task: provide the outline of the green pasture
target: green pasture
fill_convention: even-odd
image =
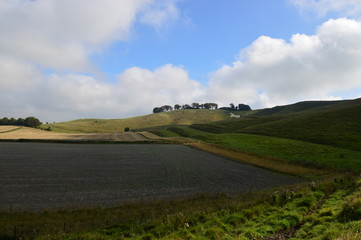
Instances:
[[[249,153],[253,153],[272,158],[288,161],[292,163],[319,168],[326,167],[326,168],[344,170],[361,171],[361,152],[333,146],[283,138],[252,134],[234,133],[226,133],[218,134],[206,132],[184,126],[182,127],[172,127],[164,129],[156,129],[151,131],[162,136],[169,137],[181,136],[196,139],[217,145],[225,148]]]

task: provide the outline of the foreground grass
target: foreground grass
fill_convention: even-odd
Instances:
[[[274,237],[287,236],[291,239],[351,239],[358,234],[359,226],[361,222],[361,182],[348,177],[342,177],[315,183],[304,184],[277,190],[254,193],[241,196],[228,196],[224,195],[199,197],[187,200],[147,203],[143,204],[129,203],[119,207],[104,209],[98,208],[73,211],[64,210],[55,212],[47,211],[40,213],[18,212],[0,212],[0,239],[164,239],[279,239]]]

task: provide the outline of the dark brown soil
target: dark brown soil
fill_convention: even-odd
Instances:
[[[180,145],[128,144],[61,144],[39,143],[13,143],[1,142],[0,147],[0,209],[12,209],[39,210],[49,208],[99,206],[112,206],[127,201],[131,201],[185,197],[203,193],[211,194],[224,192],[229,194],[246,192],[296,183],[302,181],[296,178],[232,161],[204,152]]]

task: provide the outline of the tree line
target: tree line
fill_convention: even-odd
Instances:
[[[169,112],[169,111],[185,109],[206,109],[213,110],[218,109],[218,108],[218,104],[214,103],[206,103],[202,104],[198,103],[195,102],[190,105],[188,104],[181,105],[179,104],[175,104],[174,107],[173,107],[169,105],[164,105],[160,107],[156,107],[153,109],[153,113]],[[247,111],[252,110],[250,106],[245,104],[238,104],[237,106],[232,103],[231,102],[230,107],[223,107],[219,108],[220,109],[232,111]]]
[[[173,107],[169,105],[164,105],[160,107],[156,107],[153,109],[153,113],[169,112],[169,111],[185,109],[218,109],[218,104],[214,103],[206,103],[202,104],[198,103],[192,103],[191,105],[187,104],[182,105],[178,104],[175,104],[174,107]]]
[[[37,128],[42,124],[39,119],[38,119],[34,117],[28,117],[24,119],[22,118],[14,119],[16,118],[9,118],[5,117],[1,119],[0,120],[0,125],[10,125],[23,126]]]

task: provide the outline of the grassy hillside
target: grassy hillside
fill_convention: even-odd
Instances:
[[[228,118],[227,111],[219,110],[195,110],[192,109],[188,110],[179,110],[170,112],[153,114],[137,117],[125,119],[83,119],[53,124],[50,124],[52,130],[62,132],[84,133],[99,132],[122,132],[127,127],[134,129],[146,128],[165,125],[188,125],[196,123],[206,123],[224,120]],[[45,125],[42,127],[46,128],[50,125]]]
[[[343,100],[345,101],[306,101],[300,102],[293,104],[281,106],[277,106],[272,108],[263,109],[257,112],[254,116],[264,116],[286,114],[294,114],[303,112],[310,112],[321,111],[326,109],[330,109],[341,105],[348,105],[348,104],[353,101],[347,100]]]
[[[250,116],[237,119],[228,120],[217,123],[205,124],[201,125],[197,124],[190,126],[193,128],[214,133],[248,133],[279,137],[305,141],[315,143],[330,145],[353,150],[361,151],[361,121],[361,99],[349,101],[323,102],[305,102],[282,107],[280,111],[270,109],[261,110]]]
[[[284,161],[291,164],[321,168],[361,171],[361,98],[350,101],[320,102],[304,102],[282,107],[281,112],[268,109],[250,112],[238,119],[232,119],[204,124],[195,124],[187,126],[158,127],[150,130],[154,133],[165,137],[180,136],[198,140],[224,148],[236,151],[254,154]],[[271,168],[281,171],[276,165]],[[263,167],[270,167],[264,163]],[[276,160],[273,165],[277,164]]]
[[[361,152],[340,147],[337,147],[323,144],[319,144],[303,141],[277,137],[242,133],[213,133],[202,130],[203,131],[187,126],[179,126],[175,127],[161,128],[150,130],[154,133],[166,137],[185,137],[198,140],[223,148],[244,153],[255,154],[265,159],[268,164],[263,163],[259,164],[255,162],[241,159],[242,161],[290,174],[294,174],[287,169],[283,169],[283,165],[286,163],[315,168],[320,169],[326,169],[354,171],[361,171]]]

